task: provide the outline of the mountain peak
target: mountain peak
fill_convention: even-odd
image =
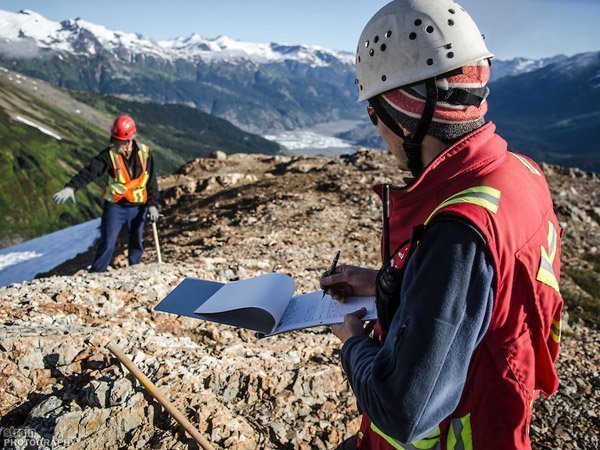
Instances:
[[[23,39],[33,39],[38,47],[73,54],[95,54],[100,47],[122,59],[124,52],[132,57],[138,55],[145,57],[149,55],[171,61],[178,59],[193,61],[204,60],[226,60],[245,59],[258,63],[294,60],[315,66],[328,66],[336,61],[346,64],[353,64],[353,57],[350,53],[324,49],[319,47],[311,46],[248,42],[221,35],[212,39],[205,38],[199,33],[158,42],[139,33],[113,30],[77,17],[58,22],[51,21],[35,11],[25,9],[17,13],[0,10],[0,37],[10,42],[17,42]],[[95,42],[90,46],[90,39]]]
[[[43,18],[45,19],[42,15],[32,10],[28,9],[23,9],[19,11],[19,14],[26,15],[36,18]]]

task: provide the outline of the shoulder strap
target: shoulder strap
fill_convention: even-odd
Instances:
[[[139,144],[138,153],[139,160],[142,168],[142,171],[145,172],[147,168],[147,164],[149,157],[149,150],[150,150],[149,146],[143,144]]]
[[[111,148],[108,149],[109,158],[110,158],[113,169],[113,178],[118,181],[120,170],[120,168],[118,154]]]

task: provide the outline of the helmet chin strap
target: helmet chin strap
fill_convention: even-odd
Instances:
[[[410,136],[406,136],[402,129],[392,118],[381,104],[379,96],[374,97],[368,100],[369,104],[373,107],[379,119],[395,134],[403,140],[403,147],[407,157],[407,165],[412,175],[416,178],[423,172],[422,151],[422,142],[430,126],[433,119],[436,104],[438,100],[438,88],[436,84],[436,77],[426,79],[427,98],[422,116],[414,133]]]

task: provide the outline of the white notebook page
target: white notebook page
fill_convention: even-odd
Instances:
[[[371,320],[377,317],[375,302],[375,297],[350,297],[344,304],[327,295],[322,300],[323,291],[316,291],[292,298],[286,310],[280,320],[273,333],[279,333],[288,331],[316,326],[334,324],[343,322],[345,314],[352,313],[364,307],[367,309],[367,315],[361,320]]]
[[[294,281],[287,275],[275,273],[270,273],[253,278],[227,283],[196,310],[197,314],[205,314],[218,313],[246,308],[259,308],[270,313],[277,324],[283,314],[295,289]]]

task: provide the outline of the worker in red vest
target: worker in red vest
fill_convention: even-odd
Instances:
[[[147,215],[154,223],[159,219],[158,205],[159,193],[153,159],[148,146],[135,142],[136,128],[134,120],[129,116],[121,115],[114,121],[111,131],[110,147],[104,150],[91,160],[88,165],[74,176],[63,189],[53,196],[54,202],[62,204],[69,200],[75,202],[74,192],[108,172],[108,182],[105,188],[100,243],[90,272],[105,272],[112,260],[115,247],[121,228],[126,224],[129,236],[128,247],[129,265],[140,264],[143,252],[142,238],[144,225]]]
[[[409,170],[413,176],[400,185],[385,184],[374,187],[383,200],[382,266],[379,271],[345,265],[322,277],[321,288],[341,300],[351,295],[376,295],[378,319],[374,332],[368,336],[361,321],[365,310],[346,316],[344,323],[331,328],[343,344],[340,359],[363,416],[359,433],[342,444],[339,449],[467,449],[484,450],[531,449],[529,431],[533,405],[540,392],[549,397],[557,390],[558,380],[554,365],[560,343],[562,299],[559,290],[561,235],[546,180],[539,166],[528,157],[509,150],[491,122],[485,122],[491,55],[475,23],[463,8],[451,0],[396,0],[383,7],[367,24],[359,40],[356,61],[358,101],[368,101],[368,114],[402,170]]]

